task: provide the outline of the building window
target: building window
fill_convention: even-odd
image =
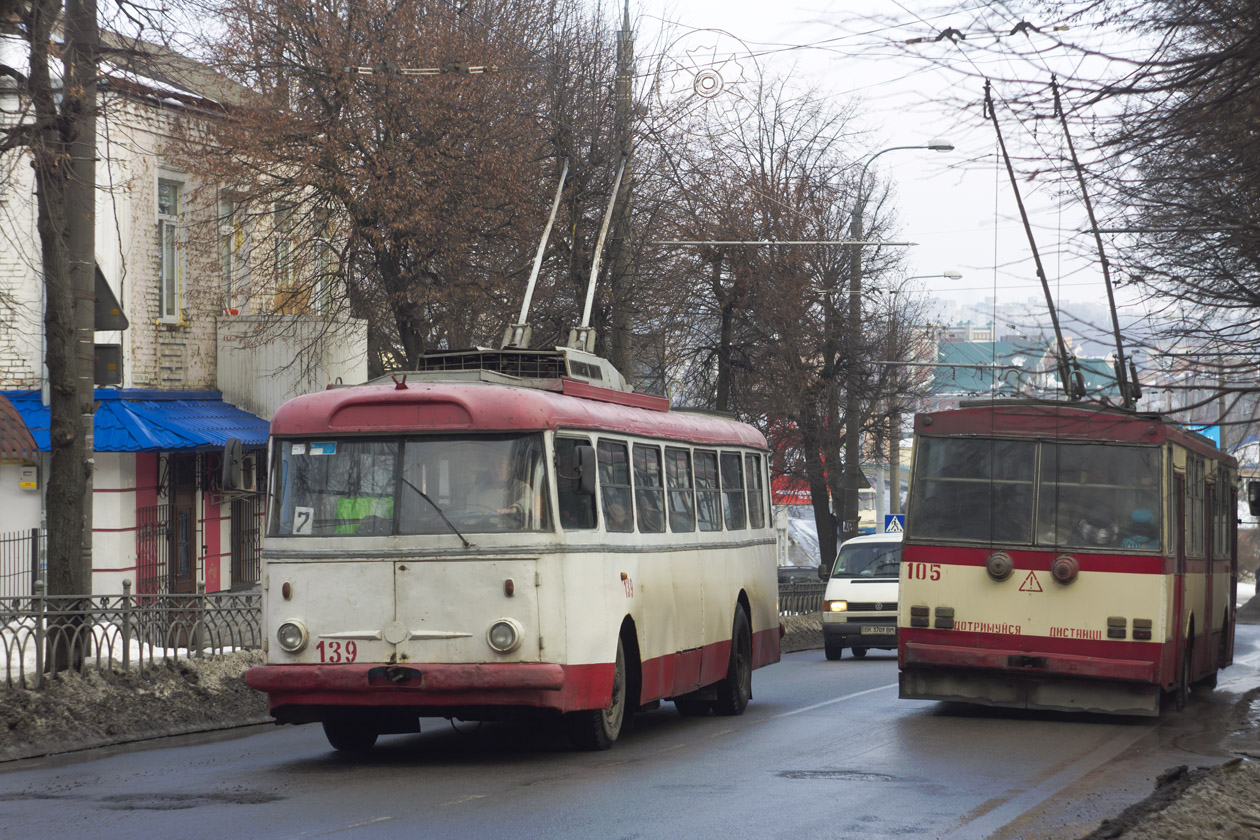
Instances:
[[[245,238],[240,204],[228,195],[222,193],[219,198],[218,215],[219,228],[218,232],[222,298],[224,314],[236,314],[244,302],[242,298],[242,279],[245,269]]]
[[[159,294],[159,320],[177,324],[181,319],[183,284],[183,248],[180,218],[182,195],[182,184],[173,181],[160,180],[158,184],[158,197],[157,206],[159,262],[158,272]]]

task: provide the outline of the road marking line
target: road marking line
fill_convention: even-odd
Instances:
[[[321,837],[352,830],[393,820],[397,818],[390,816],[376,818],[362,822],[345,826],[316,834],[301,835],[311,837]]]
[[[899,683],[893,683],[846,695],[798,709],[786,712],[773,716],[773,719],[788,717],[819,708],[859,697],[873,693],[897,687]]]
[[[460,804],[488,797],[488,795],[467,795],[457,799],[442,803],[440,803],[438,807],[442,807]]]
[[[658,751],[659,753],[663,753],[672,751],[686,747],[686,743],[680,743],[678,744],[664,748]]]

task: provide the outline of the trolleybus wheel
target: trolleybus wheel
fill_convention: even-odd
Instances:
[[[1192,646],[1192,637],[1187,637],[1185,645],[1181,670],[1180,683],[1174,691],[1174,704],[1176,709],[1179,713],[1184,710],[1187,704],[1190,693]]]
[[[712,710],[713,705],[712,701],[690,697],[675,697],[673,701],[678,712],[682,717],[694,717],[707,715]]]
[[[626,713],[626,668],[623,644],[619,637],[617,647],[612,693],[609,706],[605,709],[585,710],[566,714],[572,741],[579,749],[594,750],[608,750],[621,734]]]
[[[370,750],[374,745],[378,737],[378,732],[368,725],[360,721],[351,719],[334,719],[323,721],[323,728],[330,745],[336,750],[355,753],[361,753]]]
[[[742,606],[737,606],[733,623],[730,658],[727,675],[716,686],[717,694],[714,709],[717,714],[729,716],[743,714],[752,696],[751,685],[752,675],[751,658],[751,631],[747,616]]]
[[[826,659],[831,661],[840,660],[842,657],[843,647],[839,645],[831,645],[824,643],[824,651]]]
[[[859,659],[865,658],[868,649],[864,647],[852,647],[852,654],[854,658]]]

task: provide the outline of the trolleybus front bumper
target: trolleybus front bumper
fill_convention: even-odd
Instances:
[[[302,708],[371,707],[409,708],[424,710],[486,709],[491,708],[546,709],[562,712],[603,707],[611,694],[614,664],[568,665],[537,663],[407,664],[391,665],[378,663],[329,665],[265,665],[252,668],[245,674],[248,686],[268,694],[271,713],[282,721],[320,718],[300,714]]]
[[[899,697],[904,698],[963,702],[1002,707],[1070,711],[1094,711],[1115,714],[1158,715],[1161,688],[1158,683],[1159,663],[1153,660],[1108,658],[1075,654],[1035,652],[933,644],[904,640],[900,647]],[[1141,645],[1158,656],[1159,646]]]

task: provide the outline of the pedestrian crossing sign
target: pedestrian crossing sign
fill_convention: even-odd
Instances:
[[[884,518],[884,533],[904,533],[905,519],[905,514],[886,514]]]

